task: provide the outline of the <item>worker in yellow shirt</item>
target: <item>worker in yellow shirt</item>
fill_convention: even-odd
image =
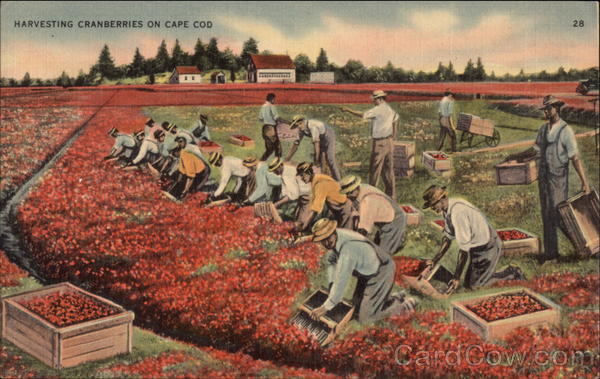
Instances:
[[[170,152],[176,157],[179,156],[178,171],[178,177],[177,179],[165,194],[169,198],[180,201],[182,200],[190,193],[198,192],[210,176],[210,168],[197,156],[193,152],[186,150],[180,146],[178,146]]]
[[[309,211],[301,210],[297,213],[300,215],[305,215],[297,220],[294,229],[297,232],[308,231],[311,224],[315,217],[323,212],[326,204],[327,209],[342,228],[350,228],[352,219],[351,215],[352,209],[352,204],[348,199],[346,195],[340,193],[340,184],[330,176],[323,174],[315,174],[311,163],[307,162],[302,162],[297,167],[297,174],[306,184],[311,183],[312,195],[311,201],[307,204]]]

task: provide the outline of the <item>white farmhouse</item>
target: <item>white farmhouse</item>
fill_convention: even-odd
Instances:
[[[169,80],[169,83],[174,84],[194,84],[201,83],[201,72],[197,67],[193,66],[176,66]]]
[[[251,54],[248,69],[248,83],[295,83],[296,77],[295,66],[291,58],[287,55],[255,55]]]

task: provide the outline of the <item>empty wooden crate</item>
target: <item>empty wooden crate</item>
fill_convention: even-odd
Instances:
[[[489,137],[493,136],[494,132],[494,124],[492,120],[486,119],[470,114],[460,113],[458,117],[457,124],[457,129],[462,131],[469,132],[473,134],[481,135]]]
[[[511,161],[498,164],[494,166],[496,171],[496,183],[499,185],[523,185],[530,184],[538,178],[538,174],[537,165],[535,160],[520,163],[516,161]]]
[[[598,229],[600,224],[598,192],[595,190],[588,194],[581,193],[558,205],[559,213],[566,230],[570,237],[574,242],[579,253],[584,254],[597,254],[600,250],[600,246],[599,233]]]
[[[551,325],[557,325],[560,321],[560,307],[543,296],[528,289],[512,289],[493,294],[473,298],[466,300],[451,302],[452,321],[463,324],[469,329],[486,341],[494,339],[499,339],[519,327],[532,327],[546,324]],[[510,296],[522,296],[539,310],[529,310],[524,307],[512,309],[503,308],[501,299]],[[491,304],[495,303],[495,299],[499,300],[496,305],[490,305],[487,309],[493,317],[486,320],[484,315],[478,313],[474,309],[485,302]]]
[[[108,300],[85,291],[67,282],[2,298],[2,337],[37,358],[44,363],[54,368],[72,367],[85,362],[109,357],[122,353],[129,353],[132,349],[132,324],[134,317],[133,313]],[[66,323],[59,327],[56,319],[52,322],[22,305],[34,300],[43,301],[49,296],[62,296],[66,294],[83,297],[105,309],[109,309],[112,314],[105,316],[73,323]]]

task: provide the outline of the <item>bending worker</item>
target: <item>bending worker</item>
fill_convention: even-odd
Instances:
[[[178,178],[168,190],[168,194],[177,200],[183,200],[188,194],[198,192],[208,179],[210,175],[210,170],[203,160],[183,147],[185,141],[182,137],[183,143],[179,144],[176,148],[172,150],[172,154],[178,158]]]
[[[209,163],[221,169],[221,176],[219,185],[213,194],[210,195],[209,200],[212,201],[224,199],[224,191],[231,178],[235,180],[236,184],[232,194],[236,201],[242,201],[248,198],[248,182],[250,171],[248,167],[244,166],[242,159],[231,156],[224,157],[220,152],[212,152],[209,157]]]
[[[335,307],[342,299],[351,276],[356,276],[357,281],[353,297],[353,303],[356,309],[355,316],[360,323],[375,321],[386,317],[413,311],[416,305],[415,300],[402,294],[392,294],[395,274],[395,265],[394,260],[365,237],[351,230],[338,228],[335,221],[326,218],[318,220],[312,229],[314,242],[319,242],[330,251],[328,258],[330,265],[327,270],[330,289],[329,296],[323,304],[311,312],[311,317],[317,320],[327,312]]]
[[[501,280],[525,280],[524,276],[520,268],[513,266],[509,266],[501,272],[494,272],[502,254],[502,243],[495,230],[480,210],[465,200],[457,198],[449,198],[445,188],[432,185],[423,194],[424,203],[423,209],[431,208],[435,212],[444,216],[445,221],[444,238],[438,254],[431,260],[426,261],[427,266],[421,276],[427,276],[440,261],[448,250],[451,244],[451,239],[456,239],[459,247],[459,256],[454,276],[449,285],[447,293],[452,293],[458,286],[462,273],[467,262],[469,260],[464,286],[468,289],[474,289],[486,285],[490,285]]]
[[[341,181],[341,193],[346,195],[353,204],[353,208],[358,214],[358,219],[353,224],[353,230],[357,231],[364,236],[368,236],[376,226],[377,229],[372,240],[376,244],[385,252],[394,255],[403,246],[407,220],[405,212],[401,209],[397,203],[379,189],[373,186],[366,184],[361,184],[360,178],[353,176],[348,176]]]
[[[250,170],[255,171],[255,187],[251,194],[243,204],[244,205],[250,205],[257,202],[272,201],[276,200],[279,196],[282,181],[280,177],[274,174],[273,171],[282,162],[280,158],[275,157],[268,165],[266,162],[258,161],[255,157],[245,159],[249,162],[249,165],[245,164]]]
[[[289,127],[292,129],[299,128],[298,137],[292,146],[285,160],[286,162],[290,161],[293,156],[296,152],[300,143],[305,136],[310,138],[314,146],[314,163],[317,167],[321,167],[321,162],[328,165],[332,177],[337,181],[341,180],[340,172],[336,162],[336,137],[333,129],[321,121],[313,119],[306,119],[305,116],[295,115]]]
[[[119,159],[128,162],[136,156],[144,136],[144,132],[142,131],[134,132],[133,135],[119,132],[116,128],[112,128],[108,133],[111,137],[115,138],[115,142],[109,154],[102,160]]]

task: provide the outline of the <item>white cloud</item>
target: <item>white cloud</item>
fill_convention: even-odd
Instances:
[[[451,30],[458,24],[459,20],[458,16],[453,12],[445,10],[435,10],[431,11],[415,11],[410,14],[409,19],[413,26],[419,30],[428,31],[438,31]]]

